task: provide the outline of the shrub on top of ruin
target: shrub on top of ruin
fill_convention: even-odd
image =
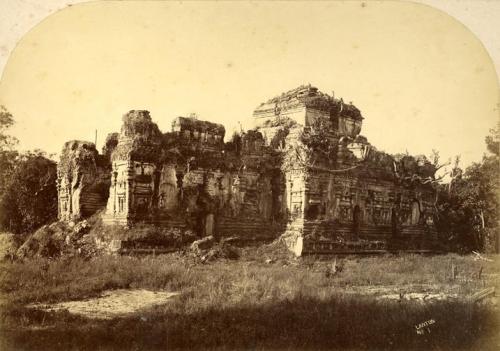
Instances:
[[[232,152],[236,154],[236,155],[240,155],[241,154],[242,146],[242,138],[240,133],[234,132],[230,140],[231,141],[226,142],[225,145],[225,151],[228,152]]]
[[[116,147],[118,143],[119,133],[113,132],[115,133],[109,133],[106,138],[105,141],[102,151],[102,154],[106,157],[107,161],[111,159],[111,155],[113,151]]]
[[[152,120],[149,111],[141,110],[131,110],[123,116],[122,134],[128,137],[136,137],[141,136],[147,139],[156,139],[161,138],[162,135],[156,123],[152,122]]]

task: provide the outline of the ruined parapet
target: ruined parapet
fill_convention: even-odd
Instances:
[[[172,123],[172,132],[176,134],[179,138],[180,142],[190,145],[193,148],[199,148],[211,150],[222,150],[224,146],[225,129],[223,125],[197,119],[193,117],[177,117]]]
[[[99,154],[93,143],[84,141],[73,140],[65,143],[61,154],[60,161],[57,168],[58,174],[58,215],[60,220],[69,221],[87,217],[91,215],[101,208],[105,206],[108,195],[110,181],[109,176],[110,166],[107,159]]]
[[[300,125],[307,127],[315,123],[318,119],[331,122],[331,127],[332,131],[340,135],[348,136],[353,138],[360,133],[362,124],[363,117],[360,111],[351,103],[344,103],[343,99],[337,99],[332,96],[321,92],[315,87],[309,86],[301,86],[275,97],[260,105],[255,109],[253,114],[255,127],[268,127],[277,121],[289,119],[294,121]]]

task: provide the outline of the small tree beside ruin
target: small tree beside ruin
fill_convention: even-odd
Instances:
[[[490,135],[486,137],[486,144],[489,154],[484,155],[482,161],[474,163],[463,171],[458,167],[458,162],[456,162],[452,171],[452,179],[450,183],[441,185],[439,189],[439,195],[437,204],[439,216],[437,227],[442,237],[447,249],[460,252],[469,252],[473,250],[484,252],[499,252],[499,180],[498,176],[500,168],[499,146],[499,129],[492,130]]]
[[[56,163],[48,158],[43,151],[37,150],[20,154],[15,148],[18,140],[7,134],[8,130],[14,123],[13,116],[1,105],[0,110],[0,230],[18,233],[30,232],[47,223],[52,222],[57,219]]]

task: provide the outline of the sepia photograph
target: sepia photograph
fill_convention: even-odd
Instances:
[[[0,0],[0,350],[500,350],[500,218],[499,214],[500,150],[500,1],[471,0],[367,1],[170,1]]]

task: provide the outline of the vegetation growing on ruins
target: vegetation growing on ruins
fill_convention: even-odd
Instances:
[[[137,160],[136,159],[153,162],[157,160],[159,156],[160,146],[162,138],[162,134],[159,129],[156,123],[153,123],[148,111],[136,111],[132,110],[127,114],[123,116],[122,133],[127,140],[122,143],[118,143],[114,149],[113,158]]]

